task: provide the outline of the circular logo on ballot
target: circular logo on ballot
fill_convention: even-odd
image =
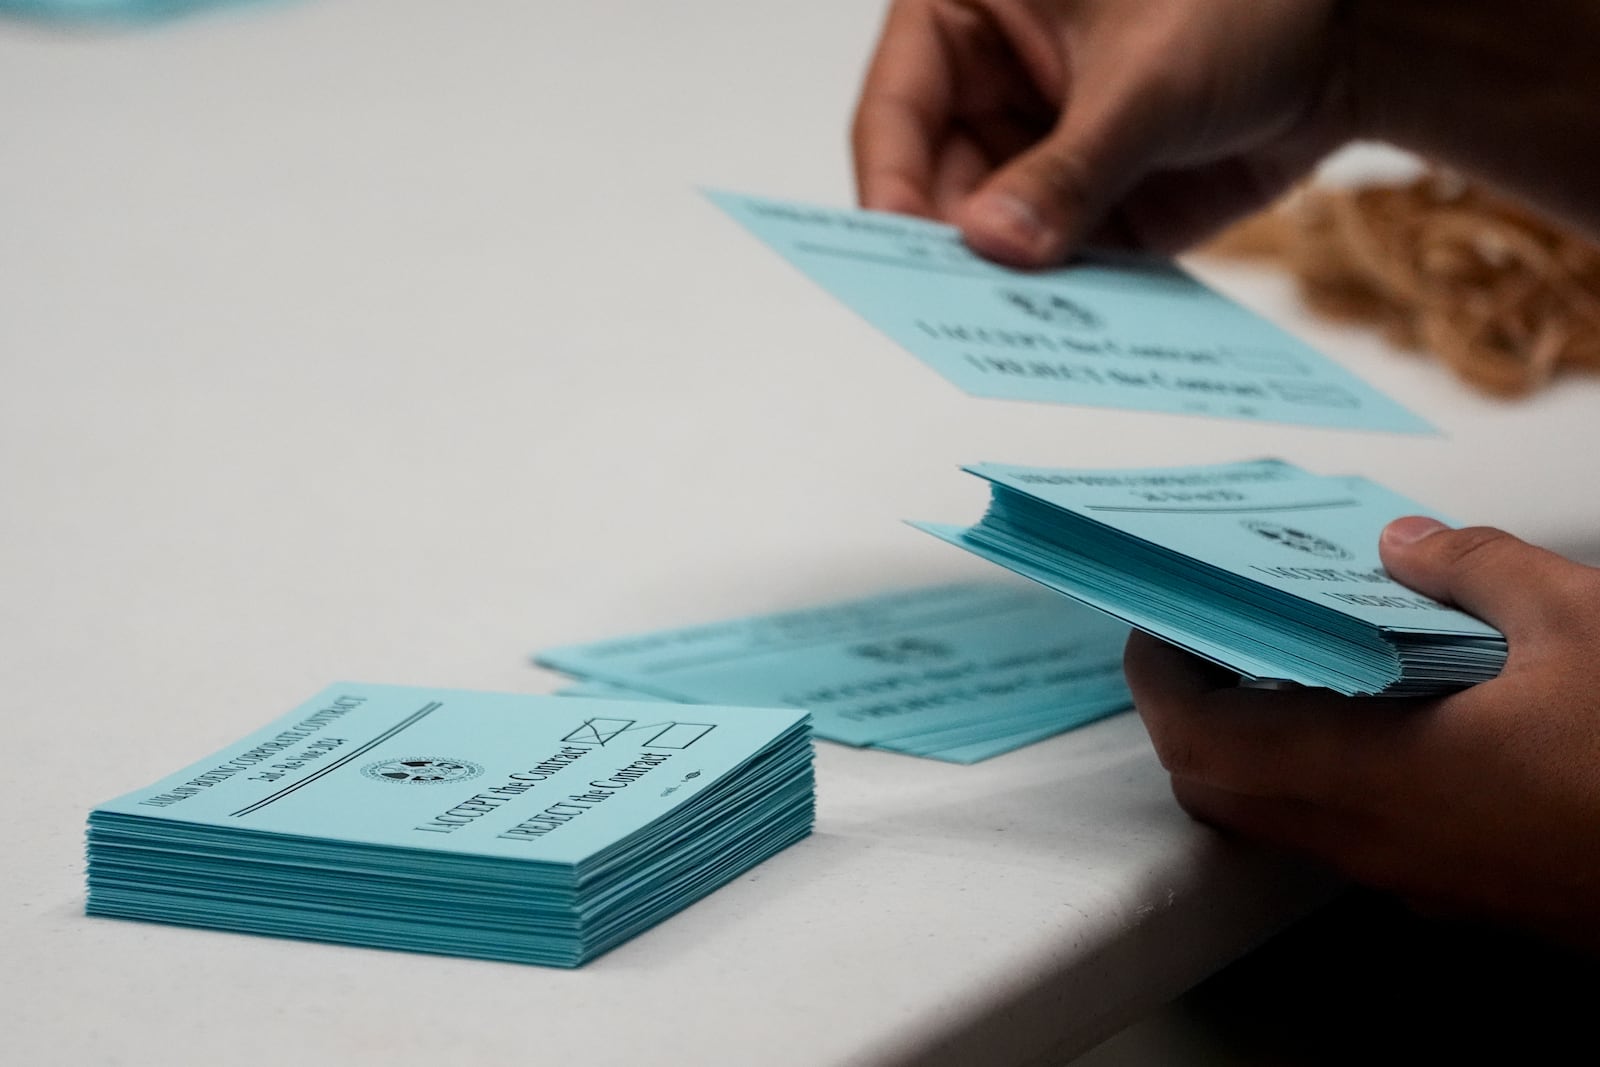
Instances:
[[[459,782],[480,776],[483,772],[482,766],[468,761],[438,757],[415,757],[381,761],[369,764],[362,769],[363,775],[376,780],[408,784],[433,784]]]
[[[1046,290],[1028,290],[1013,288],[1000,289],[1000,297],[1014,309],[1037,320],[1059,327],[1086,329],[1097,329],[1103,325],[1103,321],[1097,313],[1059,293]]]
[[[924,661],[935,661],[949,658],[954,655],[954,650],[946,643],[932,639],[916,637],[904,637],[896,639],[858,645],[851,648],[850,652],[863,658],[889,664],[902,665]]]
[[[1242,525],[1268,540],[1305,553],[1325,559],[1348,560],[1354,558],[1350,552],[1334,543],[1310,532],[1262,520],[1243,520]]]

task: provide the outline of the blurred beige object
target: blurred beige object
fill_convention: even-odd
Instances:
[[[1431,168],[1410,182],[1342,188],[1312,183],[1224,233],[1201,251],[1233,257],[1270,259],[1282,263],[1298,280],[1302,296],[1313,310],[1327,318],[1376,325],[1396,345],[1433,352],[1470,384],[1498,396],[1516,396],[1537,389],[1564,367],[1600,371],[1600,246],[1449,172]]]

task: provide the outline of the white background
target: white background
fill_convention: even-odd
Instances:
[[[968,399],[835,303],[696,196],[698,185],[848,203],[847,114],[880,14],[873,3],[312,1],[244,6],[143,33],[70,33],[0,22],[0,686],[6,732],[0,799],[9,853],[0,882],[0,1059],[39,1063],[574,1061],[812,1064],[943,1055],[994,1061],[1080,1048],[1239,952],[1315,895],[1277,860],[1230,847],[1177,815],[1131,715],[971,769],[822,746],[818,835],[576,974],[82,918],[80,832],[90,806],[205,755],[339,678],[528,691],[554,686],[525,660],[538,647],[983,573],[981,566],[899,522],[975,518],[984,494],[956,465],[976,459],[1073,466],[1160,465],[1278,455],[1324,473],[1361,472],[1461,517],[1508,526],[1574,554],[1600,555],[1593,474],[1600,387],[1573,382],[1518,406],[1473,397],[1436,365],[1304,318],[1281,280],[1237,268],[1202,268],[1222,286],[1320,346],[1445,430],[1416,438]]]

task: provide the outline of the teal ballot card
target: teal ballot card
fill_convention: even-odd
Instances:
[[[218,6],[239,0],[0,0],[0,15],[9,14],[38,19],[77,22],[151,22],[169,19],[208,7]]]
[[[1372,431],[1433,432],[1429,424],[1297,339],[1204,285],[1170,262],[1126,255],[1089,255],[1063,268],[1029,274],[1004,268],[970,253],[953,227],[905,216],[794,203],[723,192],[707,192],[712,201],[797,268],[959,388],[973,396],[1189,414]]]
[[[990,506],[980,521],[968,528],[921,523],[915,525],[959,547],[1255,680],[1270,679],[1333,689],[1347,695],[1421,695],[1475,684],[1496,676],[1505,661],[1506,642],[1494,627],[1394,582],[1382,566],[1377,545],[1383,526],[1400,515],[1436,513],[1363,478],[1316,476],[1274,459],[1216,466],[1133,470],[1064,470],[983,464],[966,469],[991,482]]]
[[[697,707],[343,683],[223,751],[96,809],[96,815],[113,814],[326,841],[575,866],[673,812],[806,719],[796,709]]]
[[[991,712],[982,705],[974,707],[969,721],[952,726],[937,727],[875,743],[871,747],[962,764],[976,763],[1018,749],[1126,708],[1132,702],[1115,664],[1115,649],[1108,646],[1103,661],[1080,674],[1080,681],[1058,700],[1037,707],[1025,702],[1016,708],[1005,704]],[[664,698],[611,683],[589,680],[558,689],[558,696],[668,701]]]
[[[931,753],[949,750],[962,762],[983,758],[1129,706],[1120,668],[1127,626],[1035,588],[972,583],[919,589],[807,610],[740,619],[546,650],[535,657],[540,664],[584,678],[583,694],[608,692],[599,682],[675,701],[808,708],[816,736],[854,745],[874,745]]]
[[[1243,579],[1338,612],[1385,631],[1499,637],[1499,632],[1484,622],[1399,585],[1385,571],[1378,554],[1378,537],[1386,524],[1400,515],[1429,514],[1453,526],[1453,520],[1373,482],[1358,478],[1319,476],[1277,459],[1265,459],[1217,466],[1115,471],[1053,470],[988,463],[963,468],[987,480]]]

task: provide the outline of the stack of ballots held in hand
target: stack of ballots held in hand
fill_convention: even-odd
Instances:
[[[342,684],[206,760],[92,811],[88,831],[88,913],[238,931],[538,964],[575,966],[627,940],[808,834],[814,817],[812,753],[806,715],[791,709],[700,707]]]
[[[817,736],[842,743],[967,764],[1022,747],[1131,706],[1120,665],[1128,627],[1035,587],[1011,583],[966,583],[914,589],[807,609],[706,624],[543,651],[535,661],[585,680],[562,692],[568,695],[804,708],[810,711]]]
[[[1351,695],[1422,695],[1469,686],[1498,675],[1507,654],[1505,639],[1494,627],[1397,584],[1383,568],[1377,552],[1379,533],[1391,519],[1434,512],[1363,478],[1317,476],[1275,459],[1225,465],[1139,470],[1066,470],[983,464],[966,469],[991,483],[991,502],[981,521],[967,529],[919,522],[919,528],[1249,678],[1285,681]]]

